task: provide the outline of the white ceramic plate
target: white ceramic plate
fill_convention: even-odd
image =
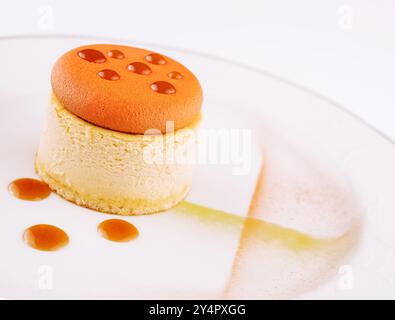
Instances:
[[[395,298],[395,254],[394,213],[395,149],[393,143],[333,103],[303,88],[258,70],[201,54],[147,44],[109,39],[60,36],[5,38],[0,41],[1,72],[0,83],[1,154],[0,195],[0,296],[7,298],[240,298]],[[195,72],[202,83],[205,93],[204,113],[210,119],[224,118],[217,124],[233,126],[235,119],[244,118],[253,131],[265,151],[269,175],[266,195],[255,217],[304,233],[329,239],[316,241],[300,234],[263,223],[248,231],[242,218],[251,189],[251,179],[230,182],[231,188],[218,191],[219,186],[227,184],[224,175],[212,176],[212,171],[201,169],[202,176],[189,200],[201,204],[213,203],[215,207],[238,215],[230,215],[208,210],[203,214],[195,207],[186,206],[157,215],[125,218],[136,225],[142,233],[138,239],[128,244],[111,243],[99,237],[96,231],[97,224],[109,216],[78,207],[54,195],[42,202],[27,202],[16,199],[7,192],[7,184],[18,177],[34,177],[34,156],[44,119],[49,93],[49,77],[52,64],[60,54],[78,45],[101,42],[125,44],[150,48],[178,59]],[[21,236],[26,227],[40,223],[54,224],[67,231],[71,239],[70,245],[59,252],[50,253],[35,251],[23,243]],[[330,191],[333,185],[347,185],[345,211],[338,210],[339,193]],[[306,181],[310,189],[297,193]],[[358,222],[356,228],[350,221],[351,217]],[[261,165],[254,160],[253,171]],[[278,174],[269,174],[272,166]],[[289,179],[290,188],[283,189]],[[295,239],[303,244],[294,245]],[[310,167],[317,169],[311,174]]]

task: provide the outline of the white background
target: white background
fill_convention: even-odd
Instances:
[[[395,139],[395,61],[395,0],[351,0],[347,1],[331,0],[258,0],[254,1],[212,0],[175,0],[81,1],[45,1],[27,0],[23,1],[3,1],[0,12],[0,36],[31,34],[76,34],[110,36],[180,47],[212,54],[258,67],[305,86],[331,98],[363,118]]]

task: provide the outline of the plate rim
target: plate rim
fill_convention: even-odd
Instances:
[[[90,40],[96,39],[102,41],[125,42],[123,43],[132,42],[143,47],[159,47],[164,49],[197,56],[208,59],[228,64],[250,71],[254,72],[302,91],[329,104],[340,112],[356,121],[373,133],[377,135],[395,148],[395,140],[383,131],[379,129],[361,116],[331,98],[295,81],[287,79],[287,78],[280,75],[252,65],[218,55],[201,51],[171,45],[139,40],[123,37],[116,37],[99,35],[79,34],[55,33],[43,33],[41,34],[24,34],[0,36],[0,41],[15,40],[44,39],[67,39]]]

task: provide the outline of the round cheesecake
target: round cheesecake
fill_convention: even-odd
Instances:
[[[198,80],[185,66],[166,56],[146,50],[124,46],[102,44],[80,47],[67,52],[55,64],[51,77],[52,91],[46,123],[40,142],[35,163],[36,171],[45,182],[62,197],[77,204],[103,212],[125,215],[147,214],[168,209],[184,199],[191,186],[193,167],[190,160],[194,153],[196,141],[196,130],[199,123],[202,100],[202,91]]]

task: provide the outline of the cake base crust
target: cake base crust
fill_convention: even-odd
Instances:
[[[42,166],[36,158],[35,167],[36,173],[40,176],[42,180],[48,184],[51,190],[55,192],[63,198],[79,206],[95,210],[100,212],[125,216],[151,214],[167,210],[173,207],[186,198],[189,192],[190,188],[186,186],[182,193],[172,195],[166,198],[157,200],[135,199],[102,199],[94,197],[88,194],[82,194],[63,184],[52,177],[46,171],[43,165]]]

